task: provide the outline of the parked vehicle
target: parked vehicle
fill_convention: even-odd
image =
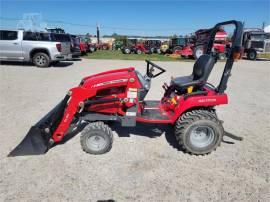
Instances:
[[[86,55],[88,51],[87,52],[88,46],[86,42],[85,42],[80,38],[79,37],[80,47],[81,55]]]
[[[152,53],[156,53],[160,54],[161,52],[161,48],[160,50],[161,45],[161,41],[160,40],[156,40],[150,39],[152,40],[147,40],[144,42],[144,46],[148,48],[150,48],[150,49]]]
[[[99,43],[95,44],[96,48],[100,50],[109,50],[110,48],[110,47],[109,43],[100,43],[98,44]]]
[[[184,49],[182,48],[193,42],[194,38],[194,36],[188,36],[182,37],[182,36],[180,37],[173,37],[170,41],[168,48],[166,49],[163,46],[163,53],[170,53],[169,54],[173,53],[176,54],[181,54],[181,50]],[[165,50],[165,52],[164,52],[164,48]]]
[[[146,54],[150,54],[152,53],[150,47],[145,45],[144,43],[139,43],[137,39],[128,39],[125,41],[125,45],[121,48],[123,54],[128,54],[133,53],[140,54],[144,53]]]
[[[40,32],[33,32],[21,30],[0,30],[0,60],[5,61],[29,61],[33,62],[36,66],[41,67],[47,67],[51,64],[59,61],[68,59],[71,55],[70,54],[70,42],[66,41],[67,42],[57,41],[52,33]]]
[[[195,32],[195,36],[183,47],[180,53],[182,57],[192,57],[196,59],[198,59],[206,50],[205,48],[207,45],[208,40],[210,35],[211,29],[201,29]],[[215,38],[215,42],[213,46],[214,51],[215,49],[215,54],[217,54],[220,60],[221,59],[225,59],[226,55],[225,56],[226,45],[228,44],[227,37],[227,33],[223,30],[221,29],[216,33]]]
[[[122,46],[124,45],[124,41],[122,40],[115,40],[112,45],[112,49],[115,50],[121,50]]]
[[[265,33],[263,30],[259,29],[247,29],[245,30],[244,31],[243,38],[243,42],[244,52],[249,60],[256,60],[258,53],[270,53],[270,33]]]
[[[80,42],[79,38],[75,35],[70,35],[71,47],[71,51],[73,59],[74,58],[81,56]]]
[[[54,37],[56,41],[65,42],[70,42],[71,59],[72,58],[79,57],[81,55],[80,46],[79,38],[76,35],[66,34],[64,29],[60,28],[46,28],[47,31],[51,33],[56,37]]]

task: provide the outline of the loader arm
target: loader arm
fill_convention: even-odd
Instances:
[[[75,114],[80,110],[80,103],[89,98],[94,96],[96,94],[96,90],[94,89],[89,90],[89,89],[84,88],[80,87],[76,87],[69,90],[70,98],[67,103],[67,105],[62,118],[58,126],[54,132],[53,133],[52,138],[55,143],[60,142],[64,137],[64,136],[68,129],[73,119]]]
[[[31,127],[27,134],[20,144],[11,151],[8,156],[10,157],[15,156],[34,155],[38,155],[46,153],[54,143],[60,142],[64,137],[73,119],[75,114],[80,110],[80,103],[89,98],[93,97],[96,93],[96,89],[87,89],[80,86],[75,88],[70,89],[67,96],[54,108],[37,123]]]

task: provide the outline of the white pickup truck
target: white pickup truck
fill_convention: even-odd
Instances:
[[[0,61],[26,61],[33,62],[36,66],[41,67],[47,67],[51,65],[49,64],[60,62],[58,61],[65,60],[71,58],[70,45],[70,40],[67,36],[65,41],[65,35],[63,35],[64,40],[57,41],[53,33],[41,32],[33,32],[21,30],[0,30]]]

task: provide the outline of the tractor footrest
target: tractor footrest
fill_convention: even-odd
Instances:
[[[168,115],[164,112],[163,112],[159,109],[144,109],[142,113],[138,116],[140,117],[148,120],[169,120],[169,119]]]

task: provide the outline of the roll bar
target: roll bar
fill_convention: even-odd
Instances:
[[[231,50],[229,53],[220,82],[217,89],[218,93],[224,93],[227,87],[227,83],[229,78],[231,74],[231,70],[234,62],[234,58],[233,57],[235,53],[241,53],[242,49],[242,45],[243,27],[243,23],[239,21],[231,20],[232,21],[227,21],[216,24],[212,29],[207,46],[206,50],[206,54],[211,54],[211,51],[215,40],[215,36],[220,27],[226,25],[234,25],[235,27],[234,36],[233,34],[232,41]]]

